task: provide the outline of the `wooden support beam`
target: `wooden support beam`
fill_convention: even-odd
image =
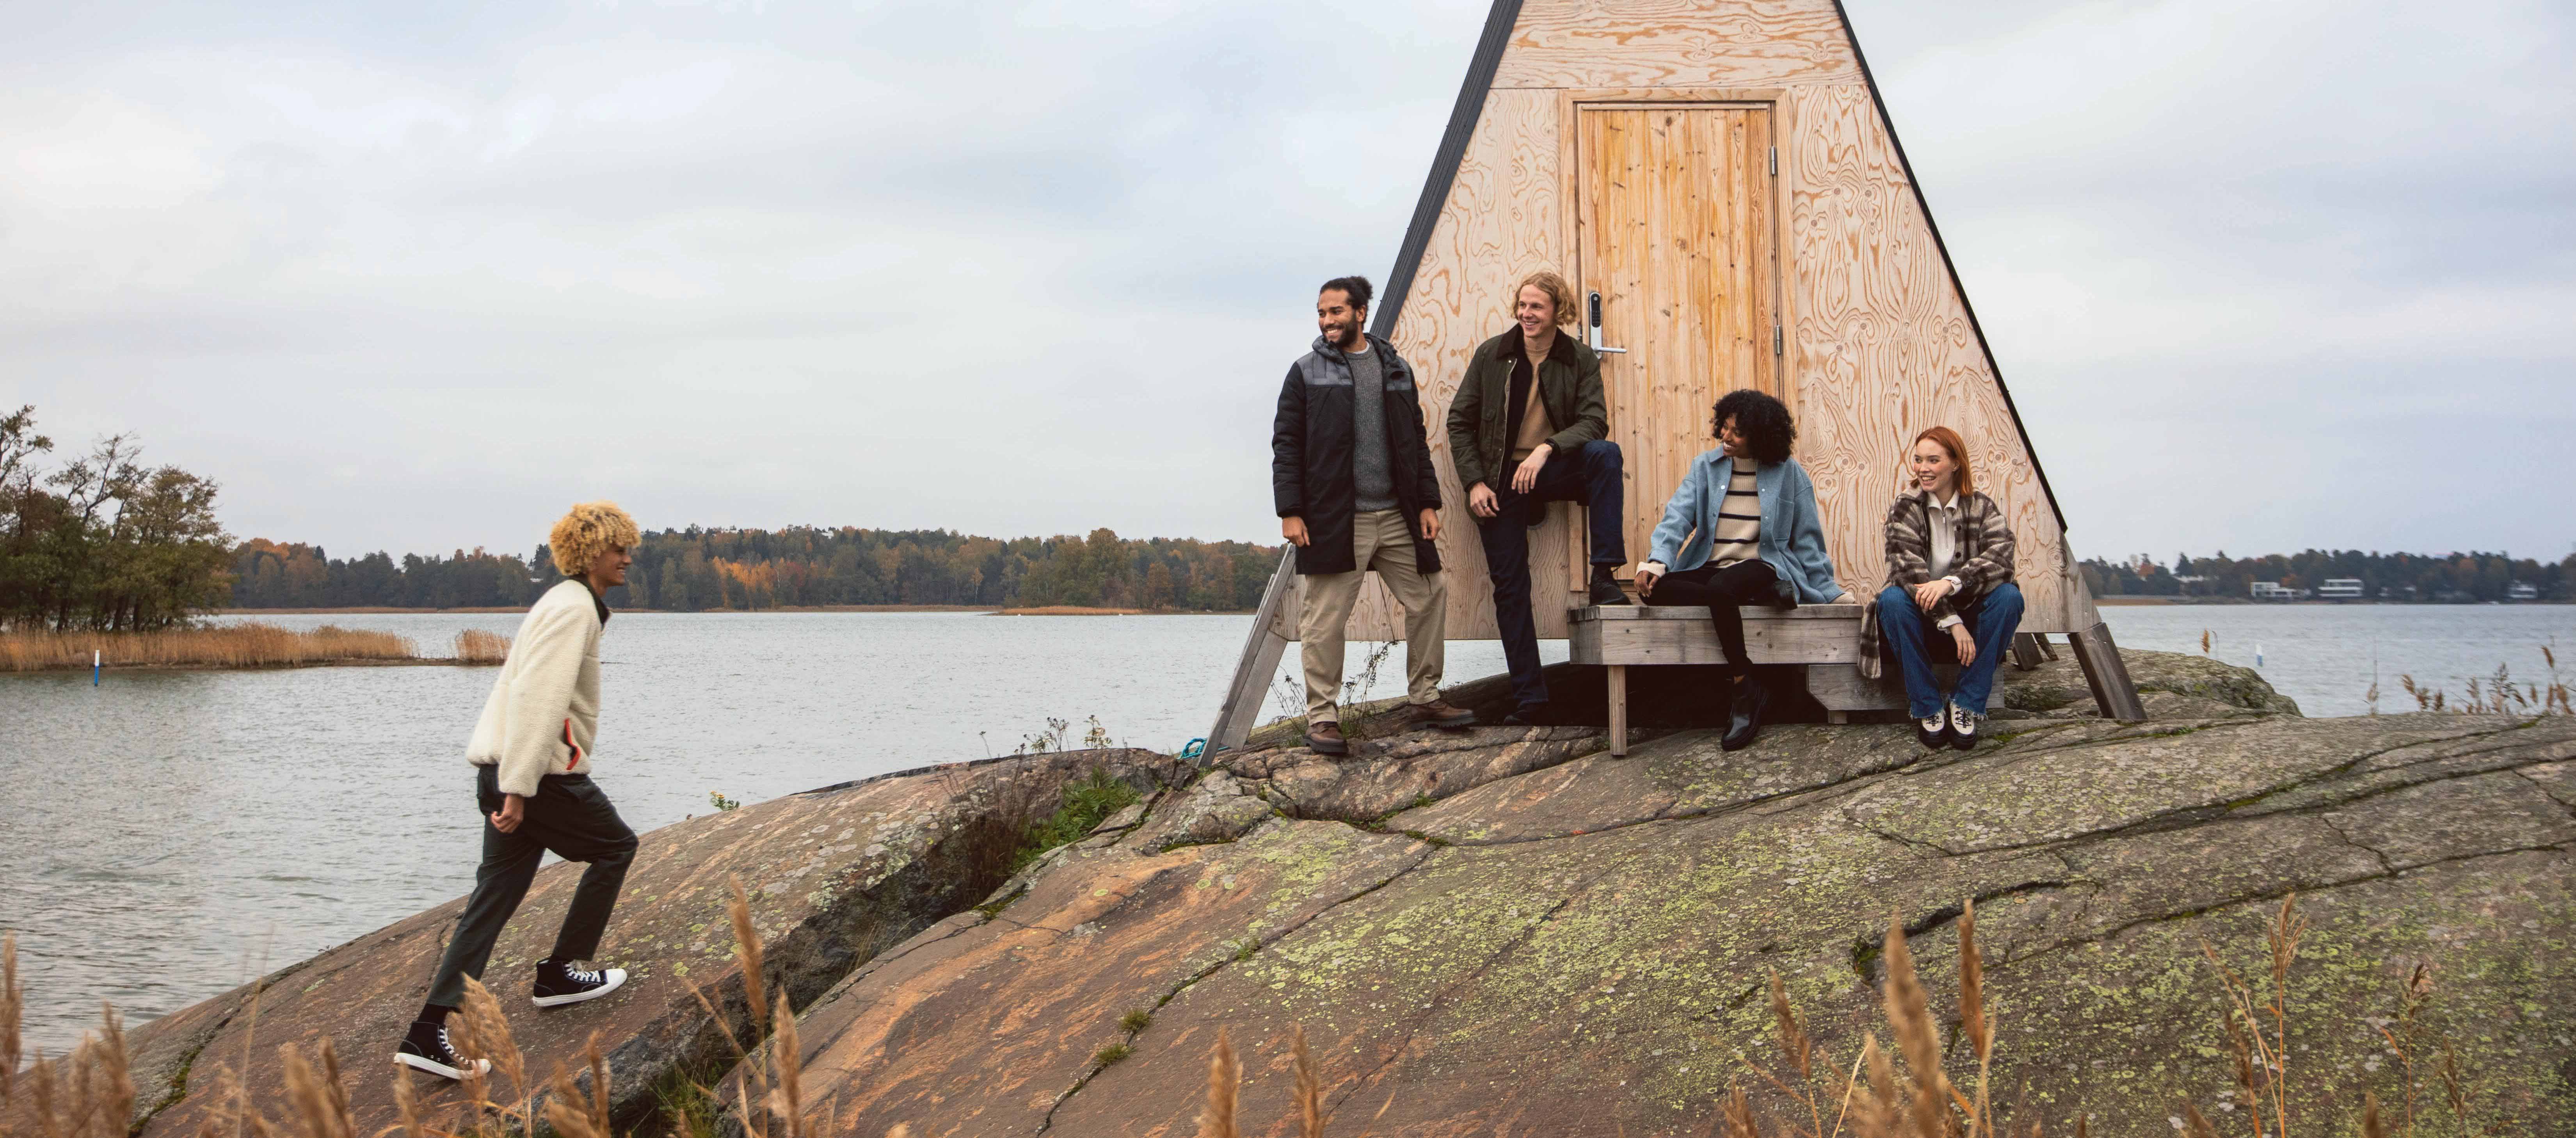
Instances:
[[[1241,746],[1251,731],[1288,642],[1283,622],[1292,616],[1286,611],[1296,592],[1294,548],[1283,549],[1282,559],[1267,587],[1251,627],[1234,676],[1214,726],[1209,731],[1201,762],[1208,763],[1216,752]]]
[[[1610,752],[1613,757],[1624,757],[1627,753],[1626,737],[1627,731],[1627,665],[1614,664],[1607,667],[1607,697],[1610,743]]]
[[[2043,661],[2042,635],[2033,633],[2017,633],[2012,643],[2011,654],[2013,662],[2018,669],[2027,671],[2038,667]]]
[[[2090,690],[2102,715],[2107,718],[2130,722],[2146,720],[2147,715],[2107,625],[2097,622],[2088,629],[2069,634],[2070,645],[2084,673]]]
[[[2061,658],[2046,633],[2036,633],[2032,636],[2044,659],[2052,662]]]

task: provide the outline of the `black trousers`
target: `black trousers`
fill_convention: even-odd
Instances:
[[[473,891],[451,937],[430,988],[427,1003],[450,1007],[461,1005],[465,977],[481,977],[499,934],[523,899],[546,851],[588,865],[577,887],[551,956],[562,960],[588,960],[595,954],[637,846],[637,838],[602,791],[584,774],[546,776],[535,794],[524,801],[522,822],[513,833],[504,834],[492,825],[489,815],[502,807],[495,766],[476,766],[476,803],[484,818],[483,851]]]
[[[1773,603],[1777,574],[1768,563],[1756,557],[1721,568],[1711,565],[1668,574],[1655,581],[1652,591],[1644,597],[1645,603],[1656,606],[1707,605],[1727,661],[1721,666],[1727,675],[1740,678],[1747,674],[1746,650],[1740,605]]]
[[[1539,522],[1545,501],[1573,501],[1587,508],[1591,564],[1613,566],[1624,563],[1623,456],[1617,444],[1597,439],[1570,452],[1552,452],[1527,495],[1510,489],[1510,474],[1518,465],[1507,462],[1499,485],[1487,484],[1497,493],[1497,517],[1475,519],[1490,574],[1498,625],[1516,706],[1529,707],[1547,703],[1549,694],[1541,669],[1532,603],[1528,529]]]

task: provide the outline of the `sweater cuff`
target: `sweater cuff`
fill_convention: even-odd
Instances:
[[[1946,631],[1963,623],[1963,618],[1955,613],[1936,622],[1936,628]]]
[[[1660,577],[1668,574],[1669,570],[1663,562],[1655,560],[1648,560],[1640,563],[1637,572]]]

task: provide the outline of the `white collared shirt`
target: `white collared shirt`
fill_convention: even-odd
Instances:
[[[1927,564],[1928,570],[1935,579],[1948,579],[1954,594],[1963,584],[1950,571],[1957,556],[1957,527],[1961,506],[1955,491],[1948,500],[1927,499],[1929,514]],[[1937,623],[1936,627],[1946,629],[1963,622],[1955,612]]]

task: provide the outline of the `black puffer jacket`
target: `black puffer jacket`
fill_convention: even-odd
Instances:
[[[1357,569],[1353,539],[1355,511],[1353,381],[1345,355],[1319,336],[1310,352],[1290,366],[1279,400],[1273,435],[1273,482],[1277,516],[1302,516],[1311,542],[1296,552],[1300,574],[1337,574]],[[1431,461],[1414,372],[1387,342],[1371,335],[1369,343],[1382,362],[1384,416],[1390,469],[1400,511],[1414,536],[1417,569],[1425,574],[1440,570],[1436,545],[1421,535],[1419,511],[1441,505],[1437,476]]]

